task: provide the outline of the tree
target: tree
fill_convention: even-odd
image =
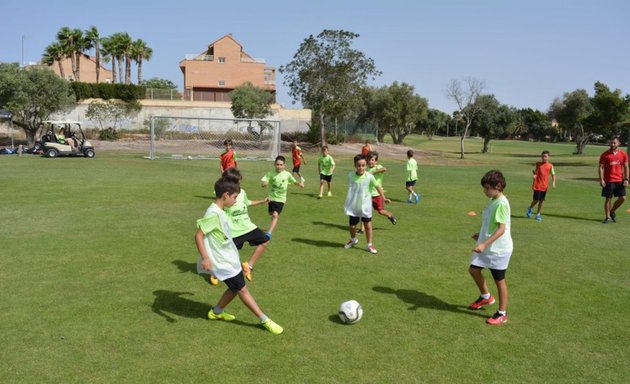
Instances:
[[[256,87],[250,82],[247,82],[235,88],[230,94],[232,101],[231,110],[235,118],[252,119],[263,119],[272,114],[271,108],[274,98],[272,94],[261,88]],[[263,132],[267,125],[264,121],[259,121],[260,131],[259,137],[262,137]],[[249,121],[248,131],[252,132],[252,121]]]
[[[426,99],[414,94],[414,87],[408,84],[394,82],[392,85],[384,88],[384,97],[381,99],[379,115],[379,125],[385,132],[391,136],[394,144],[402,144],[405,137],[414,130],[418,121],[427,116],[428,104]]]
[[[152,79],[142,81],[142,83],[138,83],[148,88],[163,89],[168,89],[177,90],[177,85],[171,81],[167,79],[158,78],[156,77],[150,78]]]
[[[67,26],[61,28],[57,33],[57,39],[62,48],[64,53],[64,57],[70,58],[73,75],[73,78],[77,81],[81,80],[79,72],[80,68],[77,63],[84,46],[83,37],[83,32],[79,29],[71,29]]]
[[[89,49],[94,47],[95,55],[95,69],[96,83],[99,83],[100,76],[101,60],[101,45],[99,32],[96,26],[92,26],[87,30],[86,30],[84,34],[85,38],[88,42]]]
[[[420,119],[417,125],[425,132],[429,140],[432,140],[433,135],[439,132],[442,127],[446,127],[451,121],[451,116],[446,113],[436,109],[429,108],[426,117]]]
[[[579,89],[569,93],[565,93],[562,99],[556,98],[552,103],[549,110],[550,117],[555,118],[559,124],[567,129],[575,139],[576,147],[576,154],[582,155],[586,146],[590,140],[593,133],[587,132],[584,128],[584,122],[589,117],[592,112],[592,106],[588,94],[584,89]]]
[[[386,132],[380,128],[379,112],[380,104],[384,94],[384,89],[366,86],[360,90],[360,97],[361,101],[357,107],[355,114],[356,114],[356,121],[362,124],[374,126],[374,133],[377,139],[377,142],[382,142]]]
[[[6,64],[0,63],[0,105],[2,105],[13,114],[13,123],[25,131],[29,146],[34,145],[36,135],[42,121],[47,120],[51,114],[62,111],[73,106],[76,100],[68,81],[58,76],[49,70],[37,68],[21,69],[18,64]]]
[[[547,135],[551,135],[555,133],[551,126],[551,123],[548,116],[543,112],[529,108],[525,108],[517,111],[515,134],[523,136],[526,139],[533,139],[539,141],[544,141]]]
[[[101,52],[103,55],[103,60],[106,62],[111,61],[112,65],[112,83],[117,83],[117,82],[116,59],[115,53],[114,53],[116,49],[115,45],[115,41],[110,37],[106,37],[101,40],[102,48]]]
[[[102,130],[105,124],[112,128],[117,128],[118,123],[130,114],[140,109],[140,104],[136,102],[129,103],[117,100],[109,100],[105,101],[93,100],[88,106],[86,113],[86,117],[91,120],[97,120]]]
[[[482,153],[487,153],[489,148],[489,142],[494,138],[503,138],[513,131],[515,116],[513,109],[506,105],[501,105],[494,95],[482,95],[477,98],[480,111],[476,116],[471,127],[483,138],[483,146]]]
[[[326,142],[326,131],[325,124],[327,119],[335,120],[342,118],[355,108],[359,101],[360,89],[366,85],[368,79],[380,75],[375,66],[373,59],[366,57],[364,53],[351,48],[352,42],[360,35],[342,30],[324,30],[316,37],[311,35],[303,41],[290,63],[279,68],[279,72],[285,75],[284,84],[289,87],[289,94],[296,100],[301,101],[304,106],[313,110],[314,119],[318,119],[320,127],[322,145]]]
[[[148,61],[152,58],[153,50],[141,39],[137,39],[132,43],[131,48],[131,57],[137,64],[137,83],[139,86],[142,82],[142,67],[143,61]]]
[[[619,88],[612,92],[608,86],[600,82],[596,82],[594,86],[595,92],[594,96],[590,99],[593,109],[592,114],[585,119],[584,124],[586,129],[591,132],[609,137],[620,134],[626,123],[630,109],[627,98],[624,99]]]
[[[52,66],[56,62],[58,66],[60,72],[60,76],[65,79],[65,73],[62,62],[65,57],[63,48],[59,42],[53,42],[46,47],[44,53],[42,57],[42,63],[48,65]]]
[[[456,103],[459,109],[459,113],[465,124],[465,126],[462,132],[460,142],[460,158],[464,160],[465,152],[465,146],[464,142],[470,127],[475,117],[480,111],[481,105],[476,103],[477,99],[481,94],[485,88],[485,83],[481,80],[471,77],[467,77],[462,81],[455,79],[451,80],[446,90],[446,96]]]

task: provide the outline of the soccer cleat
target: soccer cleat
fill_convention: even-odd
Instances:
[[[526,216],[528,217],[526,218],[531,218],[532,214],[532,209],[530,206],[527,210]]]
[[[416,194],[415,197],[415,203],[418,204],[420,202],[421,196],[420,194]]]
[[[616,214],[615,212],[611,212],[610,214],[610,218],[612,221],[612,222],[616,223]]]
[[[247,262],[243,262],[242,264],[243,272],[248,281],[252,281],[251,269],[248,263]]]
[[[535,219],[537,222],[541,222],[542,220],[541,214],[539,213],[537,214],[536,215]]]
[[[272,320],[268,318],[265,321],[261,322],[264,328],[265,328],[270,332],[275,335],[279,335],[283,332],[283,328]]]
[[[372,254],[377,254],[378,252],[374,247],[373,245],[368,245],[367,250]]]
[[[410,198],[408,198],[407,202],[410,203],[412,203],[412,199]]]
[[[490,305],[495,303],[495,299],[491,294],[488,299],[484,299],[480,296],[477,300],[469,305],[469,308],[475,310],[481,309],[482,307],[486,305]]]
[[[330,191],[327,193],[327,197],[332,197],[332,193]]]
[[[208,312],[208,318],[212,320],[232,321],[236,319],[236,317],[224,311],[218,314],[215,313],[213,309]]]
[[[266,236],[267,240],[271,240],[272,234],[272,232],[269,232],[269,231],[265,233],[265,238]]]
[[[210,284],[214,286],[217,286],[219,284],[219,280],[213,275],[210,275],[209,280]]]
[[[604,224],[608,224],[611,220],[611,219],[607,217],[601,222]]]
[[[392,215],[392,216],[388,218],[393,225],[396,225],[397,224],[397,220],[395,216]]]
[[[320,194],[318,195],[318,199],[320,199],[324,196],[321,194]]]
[[[493,316],[487,319],[486,323],[492,325],[500,325],[507,322],[508,318],[507,313],[506,314],[502,314],[497,311]]]
[[[354,247],[357,243],[358,245],[358,239],[356,238],[354,239],[350,239],[344,246],[345,249],[348,249]]]
[[[305,178],[303,177],[301,177],[300,180],[303,184],[305,182]]]

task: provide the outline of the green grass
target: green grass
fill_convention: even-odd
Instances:
[[[421,205],[407,205],[403,181],[404,161],[380,157],[388,170],[384,185],[400,224],[393,226],[383,217],[374,218],[377,255],[367,254],[363,237],[356,249],[342,249],[349,233],[342,207],[347,187],[345,175],[352,170],[350,157],[337,156],[333,198],[317,200],[317,176],[313,154],[304,170],[307,188],[290,188],[289,199],[267,251],[257,263],[250,290],[264,311],[285,328],[285,333],[275,337],[257,325],[257,319],[236,299],[228,309],[239,318],[235,323],[211,322],[205,316],[225,287],[213,288],[195,273],[194,223],[206,210],[219,169],[217,161],[147,161],[139,154],[98,152],[96,159],[0,156],[2,188],[0,295],[0,376],[3,383],[221,382],[292,383],[391,382],[628,383],[630,272],[629,261],[630,203],[618,215],[619,224],[601,225],[603,200],[596,179],[597,158],[603,147],[589,147],[585,156],[573,156],[573,145],[493,141],[492,153],[482,154],[480,140],[466,140],[467,160],[458,160],[459,140],[409,138],[405,143],[419,150]],[[478,293],[466,270],[473,242],[469,237],[480,228],[480,217],[467,217],[466,211],[480,211],[487,205],[478,180],[490,168],[500,168],[507,177],[515,249],[507,276],[510,292],[509,323],[498,328],[483,323],[496,307],[476,312],[465,309]],[[542,149],[550,149],[558,176],[557,189],[549,191],[542,223],[523,217],[531,198],[531,169]],[[251,199],[265,196],[257,181],[273,166],[266,162],[241,162],[244,185]],[[341,301],[356,298],[366,310],[360,324],[342,325],[335,315]],[[265,229],[270,222],[264,206],[249,208],[253,221]],[[246,246],[241,255],[246,260],[253,250]]]

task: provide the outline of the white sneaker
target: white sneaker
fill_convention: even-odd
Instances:
[[[344,246],[345,249],[348,249],[354,247],[357,243],[358,245],[358,238],[354,238],[356,239],[350,239]]]

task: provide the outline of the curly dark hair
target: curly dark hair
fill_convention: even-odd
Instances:
[[[501,171],[497,170],[489,170],[481,179],[481,186],[486,186],[487,185],[500,191],[502,191],[507,187],[506,181]]]

